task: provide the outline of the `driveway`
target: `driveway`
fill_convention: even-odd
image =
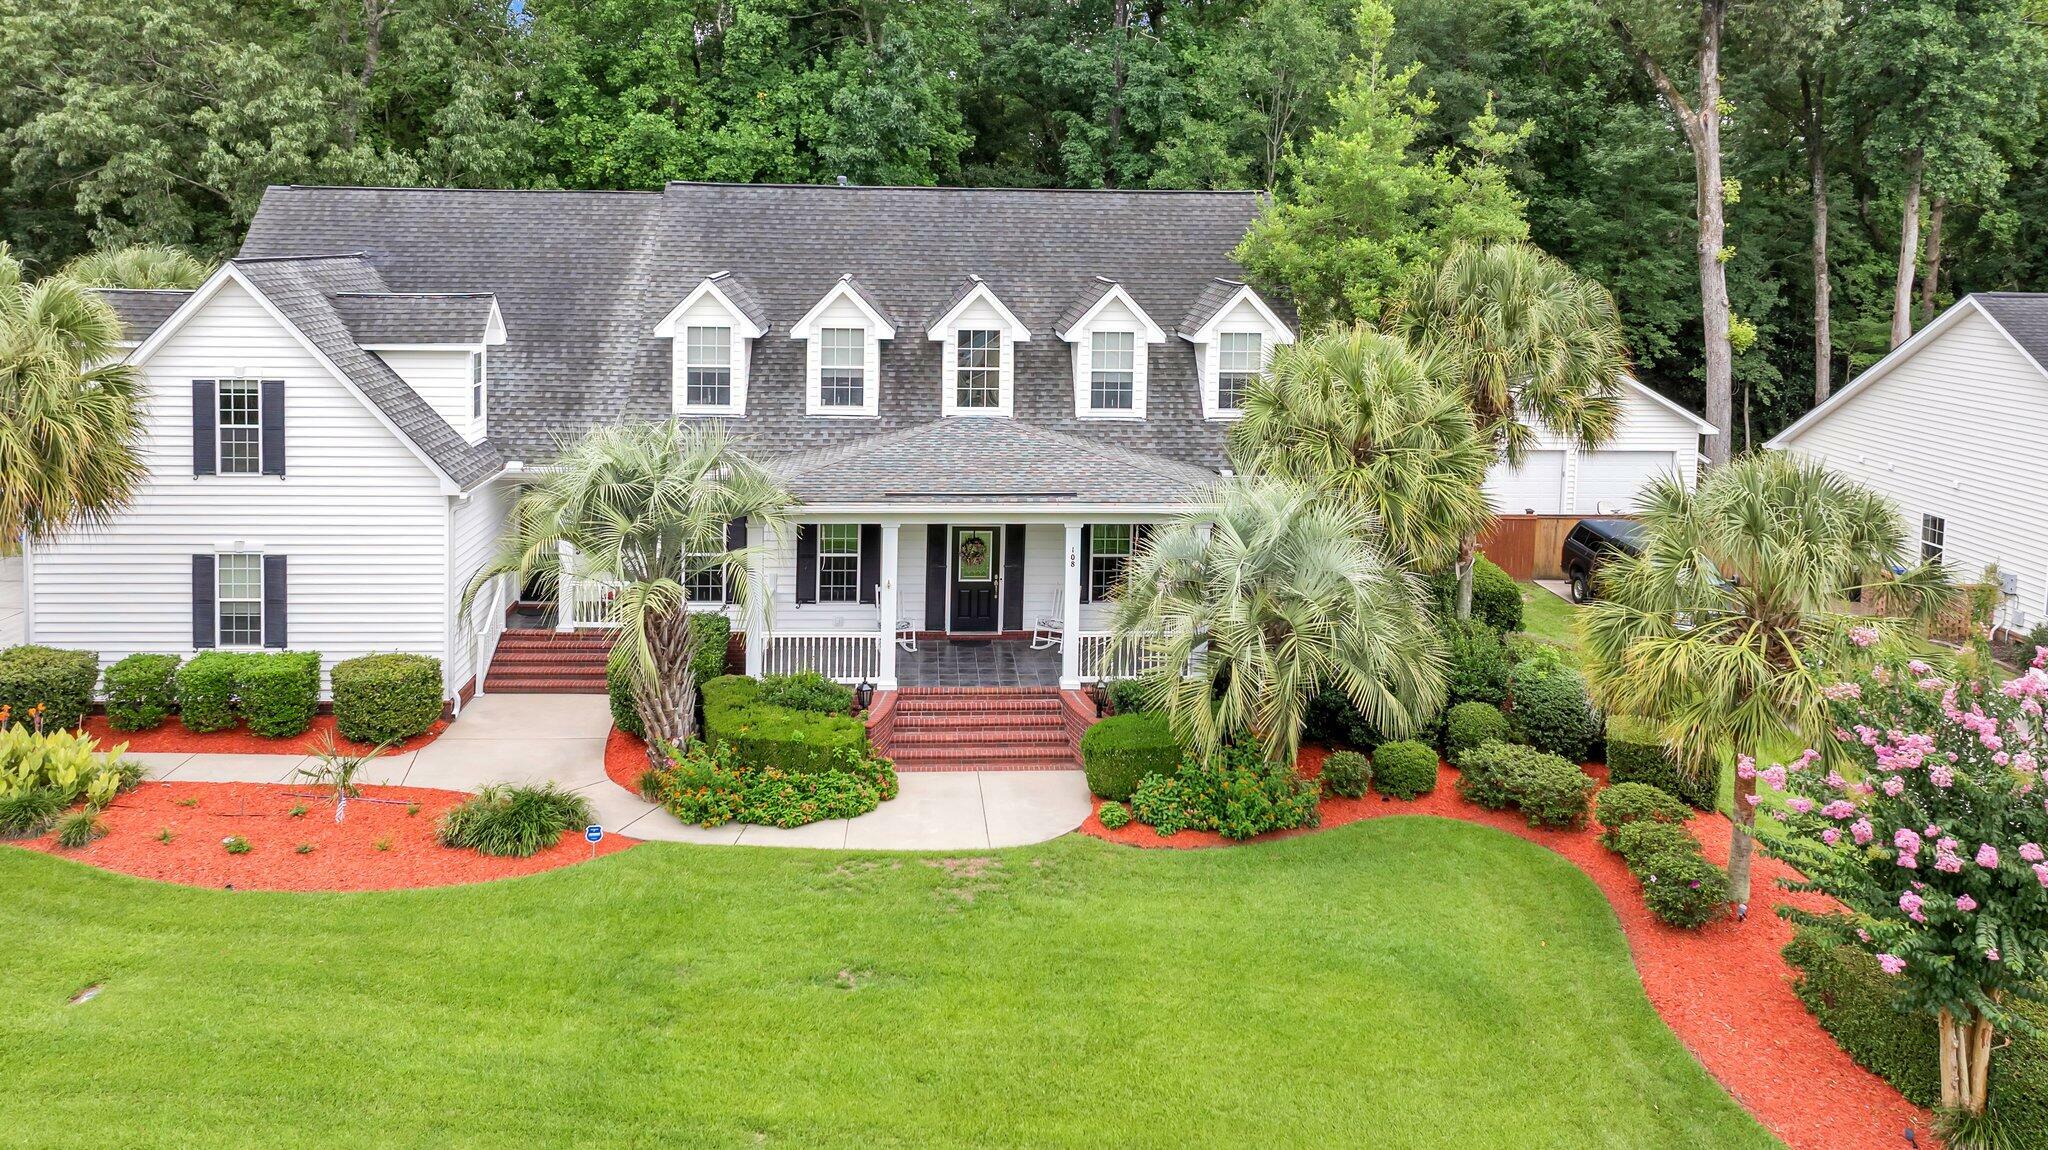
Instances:
[[[24,589],[24,571],[22,557],[16,556],[0,556],[0,649],[20,644],[24,637],[23,601]]]
[[[491,782],[536,783],[551,781],[584,795],[605,830],[645,840],[727,845],[892,850],[963,850],[1019,846],[1055,838],[1077,828],[1093,807],[1080,771],[982,772],[907,772],[899,775],[900,795],[867,815],[790,829],[734,824],[709,829],[687,824],[611,782],[604,772],[604,747],[612,724],[604,695],[487,695],[472,702],[442,736],[418,751],[375,760],[362,776],[363,783],[471,791]],[[312,760],[296,755],[150,755],[138,755],[153,777],[175,781],[281,782]]]

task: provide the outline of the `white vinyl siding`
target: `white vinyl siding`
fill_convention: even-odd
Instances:
[[[1699,456],[1700,426],[1679,412],[1629,385],[1621,390],[1621,416],[1613,436],[1598,449],[1585,449],[1538,428],[1530,451],[1519,469],[1497,464],[1490,472],[1484,489],[1498,514],[1539,514],[1624,514],[1633,510],[1643,485],[1658,476],[1675,475],[1689,489],[1696,480]]]
[[[129,507],[104,526],[62,534],[35,547],[28,566],[33,584],[32,642],[97,651],[106,663],[135,652],[192,653],[192,555],[239,553],[284,555],[290,562],[290,646],[322,653],[325,664],[373,651],[404,651],[446,658],[448,505],[438,477],[350,391],[294,340],[238,283],[229,280],[143,366],[139,454],[148,471]],[[289,475],[192,478],[191,380],[228,377],[284,380]]]
[[[1076,417],[1085,420],[1141,420],[1146,417],[1151,344],[1164,341],[1164,334],[1117,288],[1100,301],[1086,320],[1064,334],[1072,346]]]
[[[482,353],[458,348],[435,349],[395,349],[372,352],[381,359],[446,421],[473,443],[484,435],[484,420],[471,415],[479,394],[475,386],[477,369],[481,367],[487,388],[488,364],[475,362]]]
[[[865,418],[877,416],[880,389],[880,340],[877,332],[854,301],[842,295],[823,310],[806,342],[807,414]],[[830,399],[845,397],[852,371],[838,373],[839,391],[828,396],[824,386],[828,335],[833,342],[833,363],[850,369],[858,362],[860,402],[852,405],[826,402]],[[857,353],[847,346],[849,340],[856,341]]]
[[[454,559],[450,567],[449,597],[451,637],[450,654],[444,661],[444,680],[451,696],[462,689],[482,668],[475,666],[476,641],[480,628],[487,650],[504,627],[503,612],[488,613],[489,593],[480,591],[471,614],[464,618],[459,607],[473,577],[494,555],[520,488],[509,481],[500,480],[484,485],[463,498],[450,498],[451,533]]]
[[[751,344],[736,326],[743,317],[733,315],[718,298],[708,292],[675,316],[672,343],[672,407],[678,415],[745,415]],[[718,353],[719,334],[723,332],[723,356]],[[722,369],[725,374],[721,385],[717,373]]]

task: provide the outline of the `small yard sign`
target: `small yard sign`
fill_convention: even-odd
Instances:
[[[598,844],[602,839],[605,832],[600,824],[590,824],[585,829],[585,836],[587,841],[593,844]]]

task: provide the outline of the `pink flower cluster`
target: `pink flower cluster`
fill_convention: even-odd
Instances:
[[[1904,972],[1907,965],[1906,960],[1896,955],[1885,953],[1876,956],[1881,969],[1888,975],[1898,975]]]

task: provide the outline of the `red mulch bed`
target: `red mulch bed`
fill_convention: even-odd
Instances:
[[[500,858],[440,846],[433,837],[439,815],[468,796],[455,791],[404,787],[364,787],[362,798],[350,801],[344,824],[333,822],[333,804],[306,787],[284,784],[148,782],[120,797],[101,815],[109,835],[78,851],[57,848],[54,832],[16,845],[140,877],[197,886],[272,891],[370,891],[458,884],[532,874],[589,860],[593,855],[580,830],[567,831],[556,845],[527,858]],[[638,840],[607,833],[596,853],[612,854],[636,844]],[[253,848],[246,854],[229,854],[222,841],[233,834],[245,838]],[[303,803],[308,813],[295,819],[287,812]],[[169,845],[157,837],[166,827],[174,833]],[[302,842],[315,848],[304,855],[294,850]],[[418,803],[418,812],[408,815],[406,803]]]
[[[324,749],[330,736],[337,748],[347,753],[366,754],[373,746],[342,739],[336,732],[332,715],[317,715],[308,730],[300,735],[281,739],[257,735],[241,725],[219,732],[195,733],[187,731],[174,719],[150,731],[126,732],[112,730],[105,715],[91,715],[82,729],[106,747],[125,742],[131,752],[312,754]],[[388,754],[413,751],[435,740],[449,724],[438,719],[427,731],[392,747]]]
[[[1794,1150],[1837,1150],[1841,1147],[1903,1145],[1902,1131],[1912,1126],[1924,1147],[1938,1144],[1930,1132],[1931,1117],[1842,1051],[1791,991],[1792,970],[1779,955],[1793,929],[1770,908],[1783,902],[1818,909],[1827,903],[1818,895],[1794,895],[1777,888],[1776,880],[1796,873],[1778,860],[1755,855],[1752,910],[1743,924],[1731,918],[1692,932],[1662,924],[1644,907],[1638,882],[1617,856],[1598,845],[1595,828],[1565,832],[1533,828],[1516,812],[1491,812],[1457,797],[1454,770],[1440,765],[1437,790],[1414,801],[1387,800],[1375,794],[1356,800],[1332,796],[1323,799],[1321,830],[1387,815],[1432,815],[1488,825],[1547,847],[1575,864],[1599,886],[1620,921],[1647,994],[1657,1011],[1709,1073],[1764,1125]],[[1136,822],[1111,832],[1092,813],[1079,829],[1083,833],[1132,846],[1182,848],[1233,845],[1214,833],[1185,831],[1166,838]],[[1731,824],[1724,816],[1702,813],[1689,824],[1714,862],[1726,864]],[[1303,772],[1318,773],[1325,750],[1303,748]],[[1280,831],[1249,842],[1316,832]],[[1604,782],[1604,767],[1587,768]]]
[[[615,727],[610,730],[605,749],[605,772],[612,781],[636,797],[640,796],[639,779],[649,769],[645,741]]]

